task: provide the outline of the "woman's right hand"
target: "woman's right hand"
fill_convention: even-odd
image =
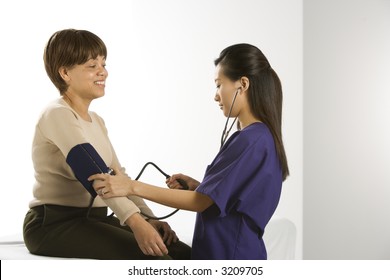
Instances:
[[[162,239],[160,235],[155,228],[142,217],[139,213],[135,213],[130,217],[126,220],[126,224],[130,227],[134,234],[136,240],[141,250],[145,255],[158,256],[168,255],[168,250]]]
[[[178,174],[174,174],[166,180],[166,183],[169,188],[174,189],[181,189],[182,187],[178,181],[176,180],[182,180],[186,182],[189,188],[189,190],[194,190],[199,186],[200,182],[186,175],[180,173]]]

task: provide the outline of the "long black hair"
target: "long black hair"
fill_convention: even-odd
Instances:
[[[251,111],[253,115],[267,125],[273,136],[278,156],[281,164],[283,179],[284,181],[289,174],[289,170],[285,151],[282,138],[282,104],[283,98],[281,82],[277,74],[271,67],[265,55],[255,46],[248,44],[237,44],[228,47],[221,52],[219,57],[215,61],[215,66],[220,65],[224,75],[232,81],[236,81],[243,77],[247,77],[250,81],[248,91],[248,99]]]

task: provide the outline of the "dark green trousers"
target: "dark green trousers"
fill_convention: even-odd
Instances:
[[[179,241],[168,246],[169,255],[162,257],[145,256],[140,249],[132,232],[128,226],[121,226],[118,219],[114,216],[107,216],[107,207],[91,208],[88,214],[88,208],[71,207],[52,205],[42,205],[30,209],[27,213],[24,221],[23,230],[24,240],[27,248],[33,254],[48,256],[75,258],[101,259],[106,260],[135,259],[190,259],[191,255],[191,248],[184,243]]]

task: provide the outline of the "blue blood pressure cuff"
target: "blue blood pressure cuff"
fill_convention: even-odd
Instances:
[[[98,195],[92,186],[93,182],[87,180],[91,175],[99,173],[110,173],[110,169],[105,163],[101,157],[90,143],[83,143],[75,146],[71,149],[67,156],[66,161],[72,169],[76,177],[81,183],[84,187],[94,198]]]

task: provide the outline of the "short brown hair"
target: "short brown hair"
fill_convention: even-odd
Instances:
[[[55,32],[48,41],[44,51],[44,63],[47,74],[59,91],[61,95],[65,93],[68,87],[66,83],[62,78],[58,70],[62,67],[71,67],[85,63],[90,59],[94,59],[99,56],[107,57],[107,49],[103,41],[96,35],[86,30],[66,29]]]

